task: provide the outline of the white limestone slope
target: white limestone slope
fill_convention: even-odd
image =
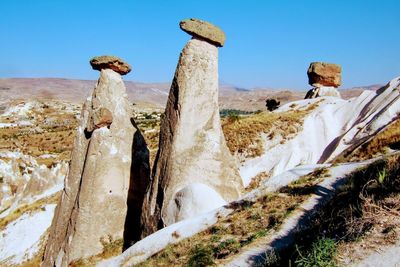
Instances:
[[[0,231],[0,265],[5,266],[16,265],[28,260],[37,254],[46,239],[46,231],[50,225],[56,204],[50,204],[42,207],[42,209],[36,212],[24,214],[16,220],[8,224],[6,228]]]
[[[273,140],[266,140],[264,145],[265,153],[258,157],[245,160],[240,169],[240,173],[246,187],[256,175],[262,172],[266,172],[274,176],[300,165],[312,164],[328,162],[333,159],[346,149],[355,144],[362,142],[364,138],[375,134],[383,127],[396,118],[400,111],[400,77],[392,80],[389,84],[377,91],[365,91],[358,97],[347,100],[334,97],[323,97],[314,99],[297,101],[289,103],[276,110],[277,113],[295,109],[303,109],[311,104],[319,105],[304,118],[303,130],[293,138],[282,144],[275,145]]]

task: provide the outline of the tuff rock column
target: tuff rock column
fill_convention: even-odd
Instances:
[[[181,53],[170,91],[164,118],[161,124],[159,147],[153,170],[151,185],[144,201],[142,217],[142,221],[144,228],[143,237],[165,226],[210,210],[229,201],[237,199],[243,186],[236,163],[227,148],[221,126],[218,101],[218,47],[223,46],[225,40],[225,36],[221,29],[209,23],[195,19],[181,21],[180,28],[193,36]]]
[[[341,97],[339,92],[336,88],[341,85],[341,69],[340,65],[330,63],[318,62],[312,62],[309,67],[307,73],[310,85],[314,86],[314,88],[308,91],[304,99],[314,98],[322,96],[328,96]]]
[[[86,100],[83,107],[80,124],[73,149],[69,172],[65,180],[65,187],[55,213],[52,224],[42,266],[66,266],[73,261],[86,258],[101,253],[105,242],[131,242],[135,233],[131,231],[124,231],[125,228],[139,228],[141,209],[145,190],[149,180],[148,151],[143,138],[133,122],[131,106],[127,98],[126,91],[121,75],[130,72],[130,66],[117,57],[103,56],[91,59],[91,64],[94,69],[100,70],[100,77],[91,97]]]

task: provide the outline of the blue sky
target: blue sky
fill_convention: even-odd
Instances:
[[[302,89],[308,89],[306,70],[311,61],[323,61],[341,64],[343,69],[343,87],[384,83],[400,74],[400,0],[338,0],[334,1],[318,0],[263,0],[250,0],[152,1],[52,0],[0,0],[0,77],[58,77],[84,79],[97,79],[98,73],[92,70],[88,62],[90,58],[97,55],[110,54],[120,56],[133,66],[133,71],[124,79],[148,82],[167,82],[172,80],[180,51],[191,37],[179,29],[178,23],[181,19],[193,17],[210,21],[223,29],[227,36],[226,45],[220,49],[219,60],[220,81],[242,87],[264,87]]]

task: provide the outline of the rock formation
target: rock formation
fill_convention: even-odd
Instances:
[[[159,148],[153,170],[151,184],[144,200],[142,219],[144,227],[143,237],[165,226],[186,218],[208,211],[229,201],[237,199],[243,186],[236,163],[227,148],[221,126],[218,102],[218,51],[217,46],[222,46],[226,38],[221,30],[210,24],[199,20],[191,19],[182,21],[180,25],[183,30],[193,35],[192,39],[188,42],[181,53],[170,91],[164,118],[161,125]]]
[[[198,19],[190,18],[192,19],[187,19],[180,22],[180,28],[189,34],[198,38],[206,40],[211,43],[219,47],[225,46],[224,45],[226,37],[224,33],[221,29],[210,23]]]
[[[99,56],[91,59],[90,62],[91,65],[94,70],[98,70],[100,71],[103,69],[111,69],[118,73],[122,75],[124,75],[130,72],[131,70],[131,66],[118,57],[112,56]]]
[[[340,97],[340,94],[336,88],[341,85],[341,68],[339,65],[335,64],[320,62],[312,62],[309,67],[307,73],[310,85],[314,86],[314,88],[308,91],[304,99],[309,99],[318,97],[323,96],[329,96]]]
[[[91,60],[92,67],[101,71],[99,79],[91,97],[88,98],[84,104],[72,154],[69,172],[65,180],[65,187],[60,201],[55,212],[44,257],[43,266],[66,266],[71,262],[101,253],[105,242],[128,243],[138,238],[139,233],[131,229],[140,229],[140,213],[145,190],[147,186],[149,174],[148,157],[148,151],[144,140],[131,117],[132,112],[131,105],[127,100],[126,89],[119,73],[126,73],[130,67],[120,59],[113,57],[100,57]],[[102,62],[100,67],[92,62]]]

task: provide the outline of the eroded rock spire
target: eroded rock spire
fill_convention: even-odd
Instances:
[[[68,266],[71,262],[88,258],[102,252],[107,243],[114,242],[122,247],[123,242],[127,247],[131,241],[139,238],[140,218],[141,209],[145,190],[149,181],[148,151],[144,139],[133,121],[131,105],[127,98],[125,85],[120,74],[124,74],[130,71],[130,66],[119,58],[107,56],[92,58],[91,63],[94,69],[100,70],[100,76],[92,95],[84,104],[72,154],[69,172],[65,180],[65,187],[55,213],[45,251],[43,266]]]
[[[143,237],[165,226],[210,210],[227,202],[237,199],[243,186],[236,163],[227,148],[221,126],[218,101],[218,46],[222,46],[225,41],[225,36],[222,30],[211,24],[197,19],[189,19],[181,22],[179,26],[193,37],[182,50],[170,91],[164,118],[161,125],[159,148],[152,174],[152,182],[144,202],[142,220],[144,227]]]

